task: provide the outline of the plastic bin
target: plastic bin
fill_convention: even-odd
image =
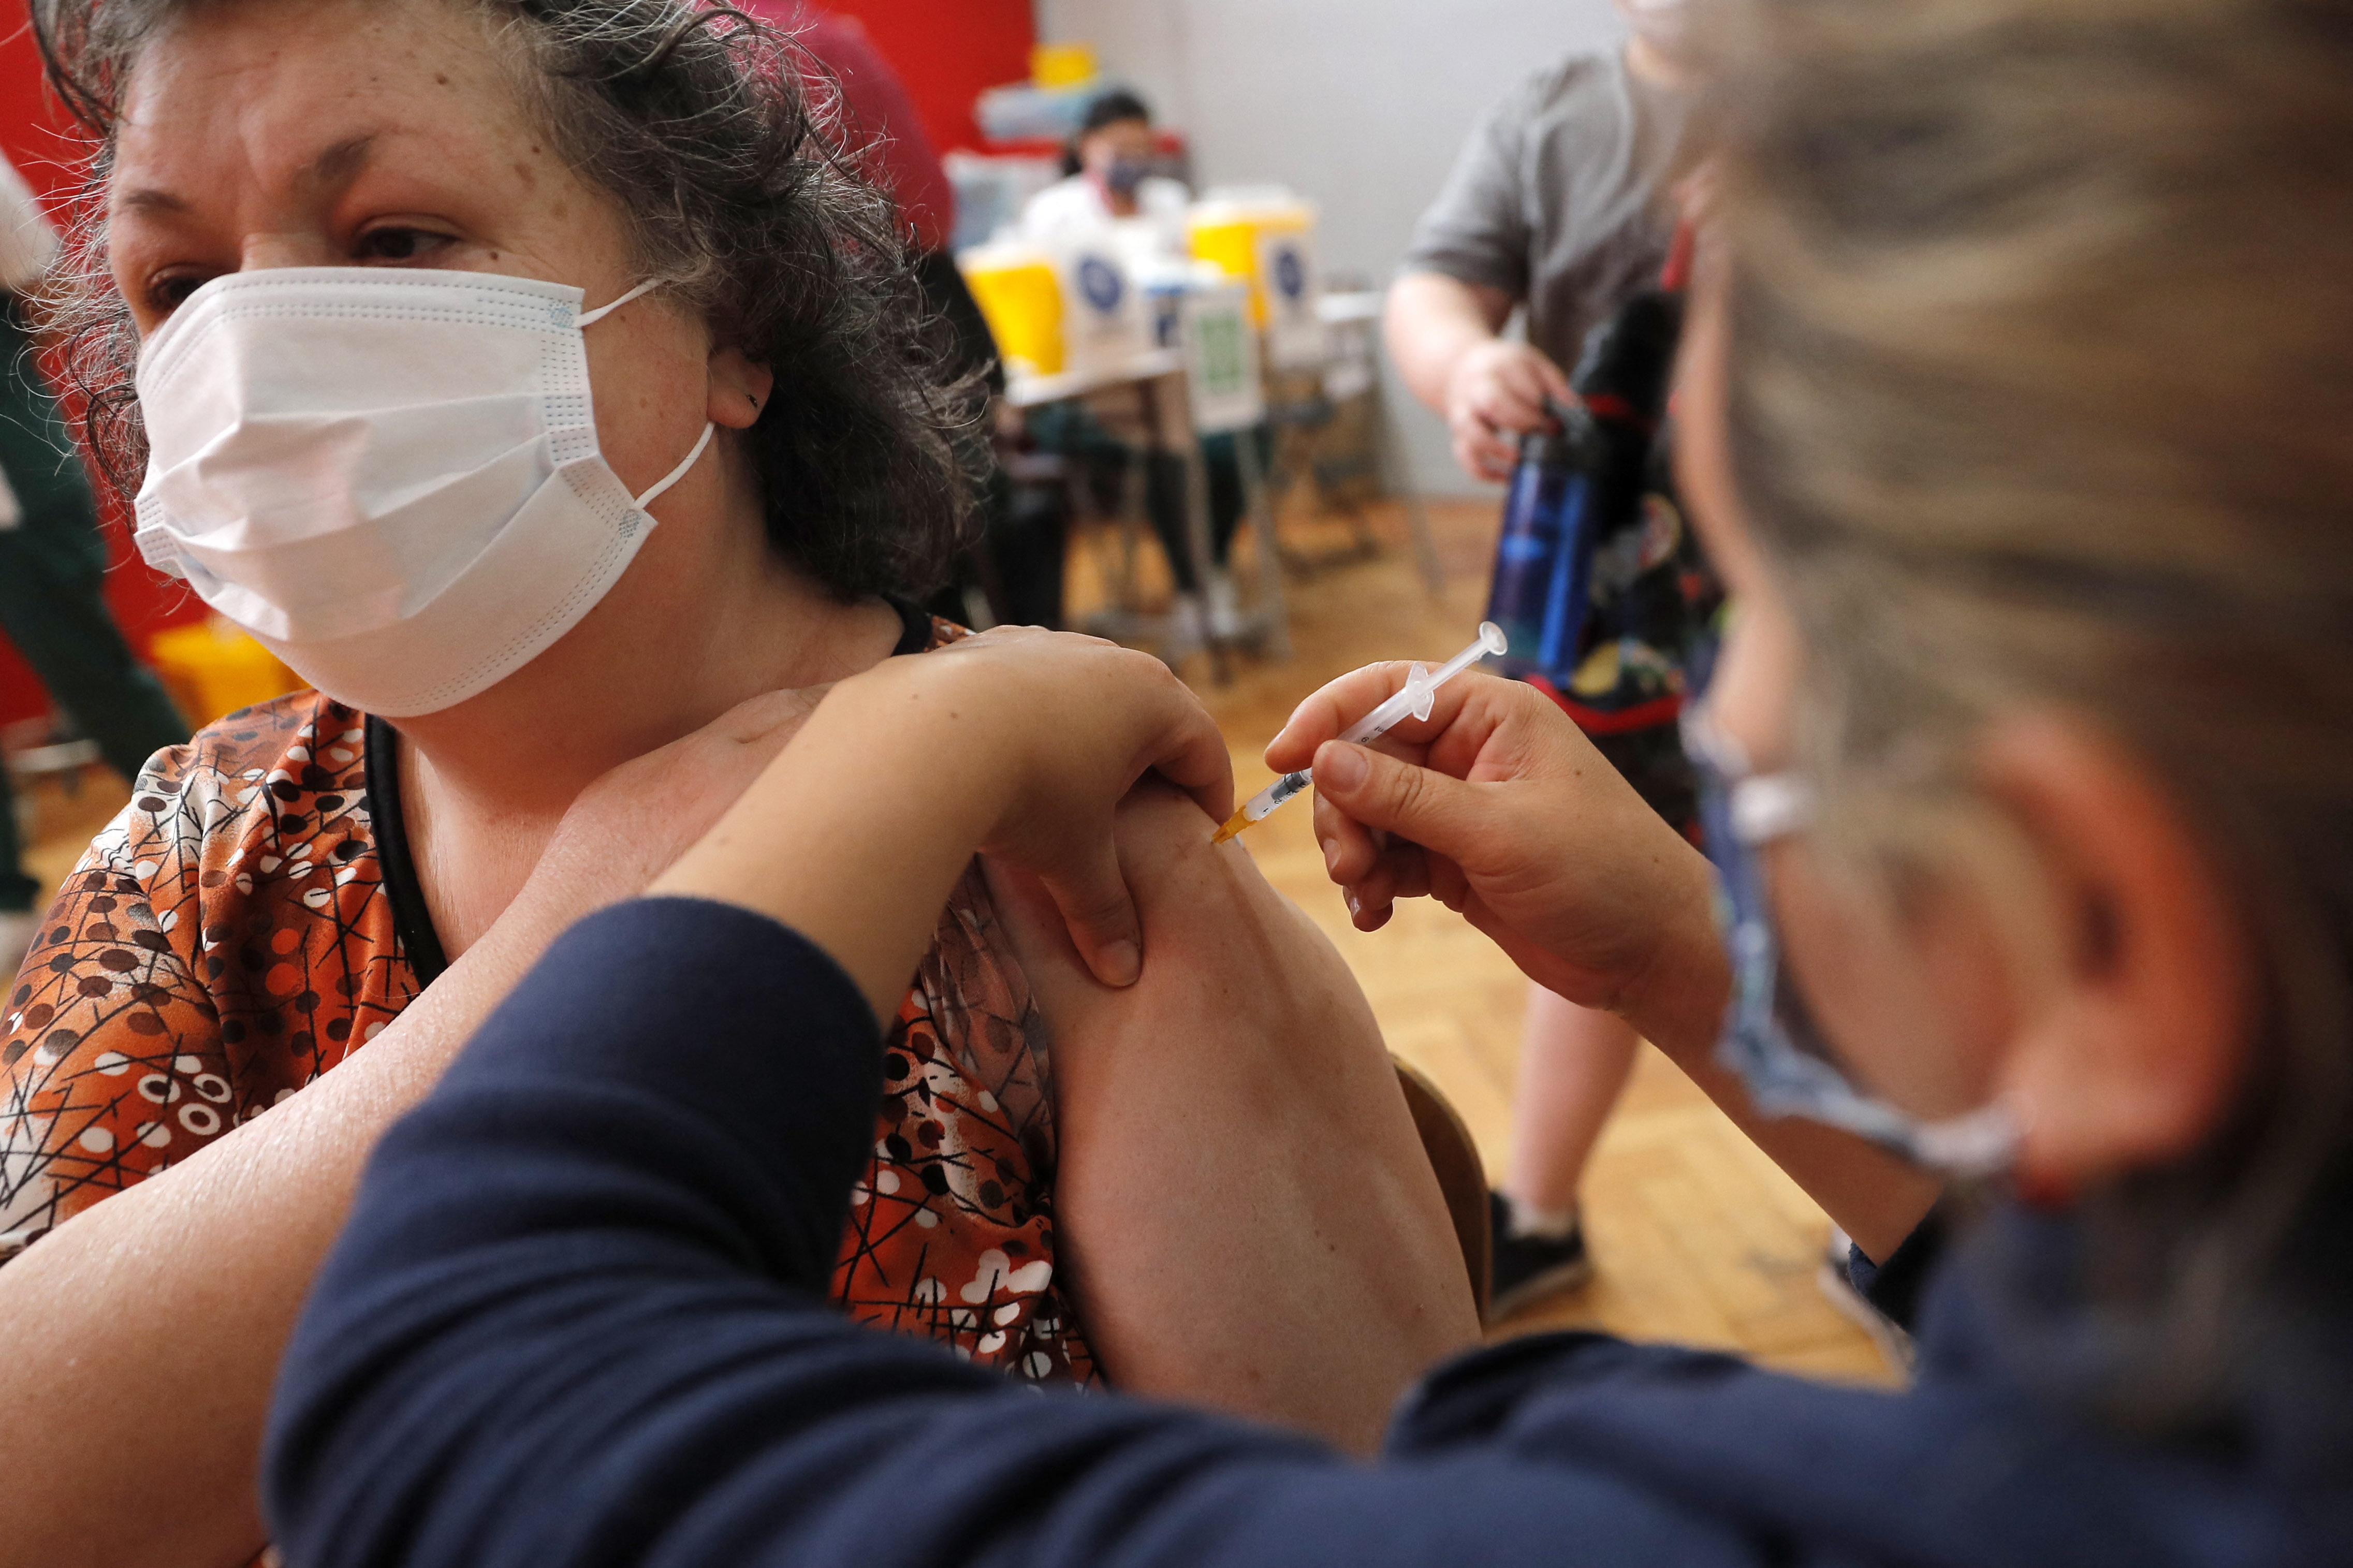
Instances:
[[[1092,83],[1099,74],[1098,59],[1092,47],[1084,43],[1034,44],[1030,52],[1032,83],[1044,89],[1065,89]]]
[[[1315,207],[1280,187],[1251,187],[1211,194],[1188,213],[1188,237],[1194,255],[1250,285],[1251,322],[1264,336],[1271,363],[1279,369],[1313,369],[1321,364],[1326,342],[1315,305],[1322,289],[1314,254]]]
[[[1008,244],[977,247],[959,254],[958,266],[983,312],[1008,368],[1041,375],[1059,374],[1065,367],[1061,288],[1054,258],[1033,247]]]

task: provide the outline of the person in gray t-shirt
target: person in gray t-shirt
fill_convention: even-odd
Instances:
[[[1588,332],[1661,277],[1675,223],[1668,188],[1688,111],[1680,82],[1681,0],[1616,0],[1633,29],[1622,51],[1576,57],[1533,75],[1485,117],[1472,135],[1440,195],[1423,219],[1388,302],[1386,325],[1392,355],[1412,391],[1448,418],[1458,460],[1474,477],[1501,481],[1510,476],[1521,434],[1548,423],[1544,398],[1574,401],[1567,378]],[[1525,1025],[1510,1167],[1495,1196],[1492,1318],[1577,1283],[1588,1270],[1577,1205],[1583,1168],[1633,1064],[1638,1040],[1623,1022],[1534,987]],[[1683,767],[1671,727],[1659,735],[1605,738],[1604,755],[1641,786],[1640,759],[1660,750]],[[1526,308],[1526,342],[1502,336],[1518,308]]]
[[[1689,110],[1674,56],[1681,6],[1671,0],[1617,0],[1635,28],[1623,50],[1573,57],[1531,76],[1483,118],[1468,141],[1443,190],[1421,220],[1387,307],[1387,331],[1392,354],[1412,391],[1448,419],[1458,460],[1474,478],[1504,480],[1516,457],[1516,436],[1544,424],[1543,397],[1572,400],[1567,379],[1588,333],[1637,290],[1656,282],[1675,227],[1667,187]],[[1501,335],[1516,308],[1526,310],[1526,342]]]

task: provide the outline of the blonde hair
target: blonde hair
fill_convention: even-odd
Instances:
[[[1737,484],[1809,635],[1799,747],[1841,820],[1892,825],[1969,797],[1959,766],[1970,733],[1998,710],[2031,701],[2081,710],[2138,752],[2201,824],[2253,925],[2265,971],[2261,1061],[2237,1121],[2199,1160],[2098,1196],[2093,1217],[2116,1321],[2134,1324],[2137,1412],[2164,1419],[2209,1401],[2301,1226],[2345,1227],[2353,1106],[2353,5],[2275,0],[1722,0],[1709,18],[1733,268],[1731,435]]]

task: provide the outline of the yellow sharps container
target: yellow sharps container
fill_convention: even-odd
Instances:
[[[1283,192],[1268,191],[1212,197],[1193,205],[1187,222],[1190,247],[1196,258],[1214,264],[1229,276],[1248,282],[1252,326],[1264,331],[1270,316],[1267,240],[1277,236],[1309,236],[1315,226],[1315,210],[1311,205]]]
[[[1061,294],[1057,272],[1050,258],[1039,248],[1020,244],[996,244],[970,247],[958,255],[958,265],[987,321],[1008,371],[1042,375],[1059,374],[1065,366]]]
[[[1050,89],[1080,87],[1094,79],[1099,73],[1098,60],[1092,47],[1082,43],[1042,44],[1033,45],[1030,53],[1032,84],[1039,88]]]

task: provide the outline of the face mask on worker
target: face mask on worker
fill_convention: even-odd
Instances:
[[[1104,179],[1106,186],[1114,195],[1124,197],[1133,197],[1150,174],[1150,164],[1146,160],[1126,157],[1113,159],[1105,171]]]
[[[1705,852],[1717,871],[1717,914],[1730,960],[1734,991],[1717,1051],[1718,1063],[1739,1077],[1756,1106],[1766,1114],[1800,1116],[1853,1132],[1930,1170],[1957,1176],[1981,1175],[2006,1168],[2014,1159],[2019,1128],[2007,1105],[1998,1102],[1975,1112],[1933,1121],[1920,1121],[1855,1085],[1837,1063],[1787,967],[1775,921],[1761,850],[1804,829],[1812,818],[1815,799],[1810,786],[1796,773],[1753,773],[1739,746],[1709,721],[1703,708],[1693,708],[1683,719],[1683,746],[1697,776]]]
[[[136,506],[137,544],[151,565],[185,579],[208,605],[248,630],[324,695],[372,713],[402,718],[446,709],[498,683],[562,637],[614,585],[655,523],[646,506],[686,474],[712,440],[711,425],[668,477],[634,497],[602,458],[595,426],[583,328],[658,284],[643,283],[599,310],[582,313],[580,289],[558,283],[456,271],[326,267],[237,272],[205,283],[142,345],[136,379],[151,455]]]

